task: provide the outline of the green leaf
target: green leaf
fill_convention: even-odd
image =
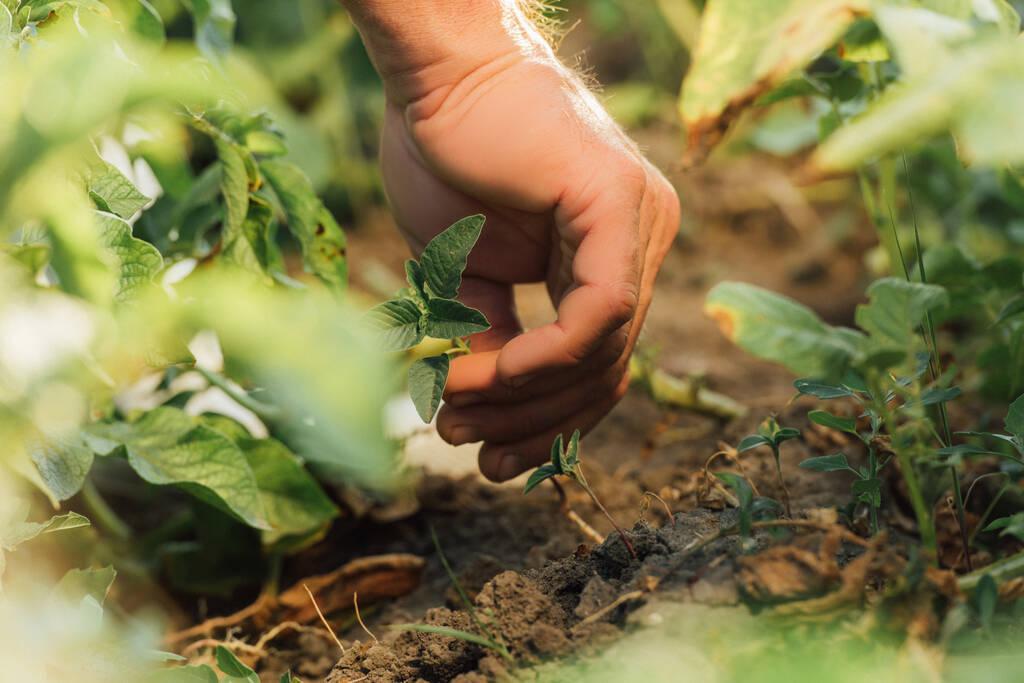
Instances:
[[[185,4],[190,10],[193,16],[193,20],[196,44],[200,51],[211,61],[218,64],[226,57],[233,44],[236,17],[233,11],[230,0],[186,0]]]
[[[274,439],[240,438],[236,443],[245,456],[256,480],[267,521],[273,530],[263,533],[264,544],[273,544],[285,537],[306,535],[320,529],[338,515],[338,509],[300,460],[282,443]]]
[[[87,441],[101,455],[110,454],[119,447],[124,447],[130,466],[147,482],[158,485],[177,485],[207,502],[227,510],[252,527],[270,529],[255,476],[245,456],[236,444],[220,432],[200,423],[177,408],[161,407],[146,413],[134,422],[99,423],[91,425],[86,430]]]
[[[813,410],[808,413],[808,418],[813,422],[822,426],[851,434],[858,435],[856,427],[856,419],[852,418],[843,418],[821,410]]]
[[[87,190],[97,203],[101,210],[109,211],[124,219],[128,219],[138,212],[149,202],[150,198],[140,192],[130,180],[122,174],[120,170],[108,162],[101,160],[90,168],[86,178]]]
[[[224,133],[204,120],[199,119],[196,123],[198,128],[212,137],[221,163],[220,190],[224,203],[224,219],[222,231],[222,240],[226,249],[235,242],[244,238],[244,224],[249,208],[249,176],[246,159],[247,152]],[[238,255],[234,259],[242,265],[252,265]]]
[[[1024,394],[1012,402],[1009,408],[1004,422],[1007,432],[1014,436],[1018,443],[1024,443]]]
[[[534,471],[528,479],[524,489],[524,494],[527,494],[546,479],[559,475],[561,472],[557,470],[555,466],[551,464],[545,464]]]
[[[923,392],[920,399],[917,403],[922,406],[934,405],[947,402],[956,399],[962,394],[962,390],[958,387],[939,388],[935,387],[927,390]]]
[[[405,263],[406,279],[418,299],[425,303],[428,298],[425,289],[425,277],[422,268],[418,262],[412,259],[408,259]]]
[[[446,354],[434,357],[426,358],[414,362],[410,367],[408,373],[408,385],[411,398],[421,419],[426,423],[430,423],[439,407],[450,367],[450,358]]]
[[[444,636],[453,638],[485,647],[498,651],[505,650],[501,646],[488,638],[468,632],[448,627],[425,624],[399,624],[388,627],[397,630],[418,632]]]
[[[703,11],[698,44],[682,89],[680,106],[690,144],[690,153],[698,158],[715,144],[732,121],[748,104],[809,62],[838,39],[858,14],[865,14],[869,6],[866,0],[759,0],[755,4],[745,0],[708,0]]]
[[[483,215],[474,215],[462,219],[453,224],[430,241],[425,248],[419,260],[429,292],[435,296],[447,299],[454,299],[457,295],[469,253],[480,237],[485,221]]]
[[[10,244],[0,245],[0,252],[21,264],[35,277],[45,268],[50,258],[50,248],[48,244],[42,243],[27,243],[25,244]]]
[[[743,438],[737,447],[737,451],[740,453],[765,445],[769,445],[773,442],[764,436],[758,435],[750,435]]]
[[[559,432],[553,441],[550,453],[550,462],[558,474],[566,474],[563,464],[563,457],[565,452],[563,435]]]
[[[794,382],[794,386],[800,394],[813,396],[825,400],[848,397],[853,397],[855,394],[851,389],[843,385],[835,385],[808,379],[799,379]]]
[[[427,336],[444,339],[453,339],[467,336],[488,330],[490,326],[485,316],[478,310],[464,305],[454,299],[432,298],[427,303],[427,314],[424,319],[424,330]]]
[[[715,472],[715,476],[729,488],[735,492],[740,503],[741,510],[749,510],[754,498],[753,490],[746,478],[734,473],[726,472]]]
[[[1000,324],[1024,312],[1024,295],[1018,295],[1006,303],[1000,311],[995,324]]]
[[[113,567],[107,566],[99,569],[72,569],[64,575],[53,589],[52,594],[67,603],[78,604],[87,596],[95,600],[99,605],[103,605],[105,601],[110,588],[117,574]]]
[[[306,268],[333,290],[343,290],[347,284],[346,238],[343,231],[318,197],[308,177],[294,164],[281,160],[264,160],[259,167],[280,201],[287,219],[287,227],[300,243]]]
[[[157,11],[148,0],[135,0],[130,11],[131,17],[130,26],[135,34],[148,41],[159,44],[165,43],[166,35],[163,20]]]
[[[218,683],[218,678],[213,669],[205,665],[196,666],[181,666],[160,670],[145,679],[146,683]]]
[[[852,486],[852,491],[859,501],[876,508],[881,505],[881,483],[879,479],[874,478],[856,480]]]
[[[366,313],[366,319],[370,327],[378,331],[383,351],[399,351],[413,347],[424,338],[424,327],[419,323],[423,314],[415,302],[408,299],[400,298],[384,302],[376,306]]]
[[[218,645],[215,651],[215,656],[219,669],[228,676],[220,681],[222,683],[260,683],[259,677],[254,671],[244,664],[229,650],[222,645]]]
[[[163,259],[159,251],[153,245],[132,236],[132,228],[127,222],[112,213],[96,212],[96,218],[100,232],[100,243],[115,259],[118,272],[115,285],[114,300],[120,302],[128,301],[151,283],[163,267]]]
[[[563,470],[567,473],[573,473],[579,465],[579,448],[581,435],[580,430],[576,429],[573,433],[566,448],[564,455],[561,459]]]
[[[1024,513],[1016,513],[1016,514],[994,520],[983,529],[987,532],[992,531],[1001,530],[1000,536],[1012,536],[1020,540],[1024,541]]]
[[[92,466],[94,457],[92,450],[83,443],[79,436],[71,438],[48,438],[43,436],[27,441],[26,448],[29,456],[36,467],[43,482],[57,500],[67,500],[76,494],[81,488]]]
[[[55,516],[42,523],[36,523],[27,521],[29,509],[28,504],[24,503],[16,508],[13,515],[6,519],[0,519],[0,549],[7,550],[12,550],[19,545],[35,538],[42,534],[85,527],[90,525],[89,520],[78,513],[71,512]]]
[[[799,463],[799,467],[813,471],[826,472],[842,471],[845,470],[853,471],[848,462],[846,455],[842,453],[837,453],[832,455],[813,457],[805,460]]]
[[[13,41],[12,30],[14,26],[14,20],[10,10],[2,3],[0,3],[0,47],[4,47]]]
[[[871,301],[856,308],[856,323],[871,336],[869,347],[872,352],[904,351],[910,352],[919,346],[919,329],[927,314],[949,304],[949,298],[944,288],[940,286],[907,281],[903,279],[889,277],[877,280],[866,290]]]
[[[852,169],[872,159],[901,150],[947,131],[955,133],[960,154],[976,165],[998,166],[1024,161],[1024,118],[1014,115],[1024,104],[1024,41],[1008,38],[990,38],[949,49],[940,45],[940,49],[922,50],[919,40],[902,53],[917,56],[912,76],[897,87],[888,88],[865,112],[842,127],[812,156],[812,167],[825,172]],[[893,30],[882,21],[882,28],[891,39]],[[913,8],[895,8],[906,12]]]
[[[795,373],[821,378],[825,381],[839,380],[854,357],[861,339],[855,331],[826,325],[808,308],[792,300],[746,283],[724,282],[715,286],[706,297],[705,310],[718,324],[725,336],[751,354],[783,364]]]
[[[995,580],[991,575],[986,573],[980,578],[974,592],[971,596],[971,603],[983,628],[989,631],[995,613],[999,598],[998,586]]]

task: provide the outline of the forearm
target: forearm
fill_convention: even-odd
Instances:
[[[470,72],[481,66],[512,55],[520,55],[536,58],[552,58],[550,47],[530,19],[525,8],[529,0],[341,0],[359,31],[375,66],[384,80],[389,97],[404,104],[420,98],[432,91],[457,82]]]

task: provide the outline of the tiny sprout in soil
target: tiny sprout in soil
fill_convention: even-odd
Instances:
[[[560,433],[555,439],[552,446],[550,463],[540,466],[530,476],[523,491],[527,494],[542,482],[560,475],[565,476],[574,481],[583,489],[616,530],[633,559],[637,559],[636,551],[624,530],[618,524],[597,497],[595,493],[588,483],[583,473],[579,453],[580,431],[575,429],[570,439],[568,446],[564,445],[563,437]]]
[[[758,433],[743,438],[736,450],[740,453],[765,445],[770,446],[775,462],[778,481],[783,493],[784,505],[787,517],[792,517],[790,495],[782,474],[780,450],[780,446],[785,441],[799,437],[800,433],[798,429],[781,427],[774,416],[765,419],[758,428]]]

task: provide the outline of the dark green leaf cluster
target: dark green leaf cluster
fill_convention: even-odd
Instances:
[[[488,330],[489,324],[483,313],[456,300],[469,254],[482,232],[485,220],[481,214],[461,219],[444,230],[428,243],[418,261],[410,259],[406,263],[407,288],[401,291],[397,296],[374,307],[366,316],[370,324],[377,332],[386,351],[401,351],[414,347],[427,337],[443,339],[458,339]],[[420,417],[430,423],[439,406],[450,367],[450,356],[443,354],[418,360],[411,365],[408,375],[409,391]]]
[[[755,496],[753,489],[745,477],[731,472],[716,472],[715,476],[734,492],[739,502],[739,532],[744,541],[750,541],[753,521],[777,517],[782,510],[778,502],[770,498]]]

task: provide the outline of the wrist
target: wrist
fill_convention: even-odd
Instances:
[[[551,48],[523,9],[523,0],[340,0],[348,10],[381,77],[389,100],[404,105],[453,86],[481,67],[506,59],[527,58],[554,58]]]

